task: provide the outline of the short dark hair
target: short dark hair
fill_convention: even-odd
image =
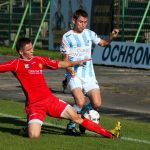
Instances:
[[[83,9],[79,9],[75,11],[73,15],[73,19],[78,19],[80,15],[81,16],[88,18],[86,17],[88,17],[88,13],[84,10]]]
[[[21,38],[19,38],[16,44],[16,51],[19,53],[20,50],[23,49],[25,45],[31,43],[31,40],[29,38],[23,37]]]

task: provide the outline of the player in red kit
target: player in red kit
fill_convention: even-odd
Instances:
[[[74,61],[72,62],[68,61],[64,61],[52,60],[46,57],[42,56],[33,56],[33,50],[31,41],[27,38],[21,38],[17,41],[16,45],[16,49],[20,56],[20,58],[16,58],[0,64],[0,73],[4,72],[11,71],[19,81],[22,86],[23,89],[26,97],[26,103],[25,108],[27,116],[28,128],[28,136],[31,138],[37,138],[40,136],[42,123],[43,123],[45,116],[48,115],[52,117],[69,119],[81,125],[86,128],[86,129],[97,133],[105,137],[109,138],[118,137],[120,129],[120,126],[118,126],[114,129],[110,131],[109,131],[105,129],[101,126],[87,119],[82,119],[80,115],[78,115],[74,108],[70,105],[69,104],[53,95],[45,81],[43,73],[44,68],[45,69],[50,69],[54,70],[60,68],[64,68],[77,65],[81,65],[85,62],[90,60],[90,59],[79,61]]]

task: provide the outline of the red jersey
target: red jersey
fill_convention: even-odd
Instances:
[[[56,60],[50,60],[49,58],[42,56],[35,56],[30,60],[25,60],[18,58],[5,62],[0,64],[0,72],[2,72],[11,71],[19,81],[20,82],[22,86],[27,99],[26,104],[27,106],[31,104],[33,104],[42,100],[48,97],[53,97],[53,95],[45,81],[44,77],[43,72],[42,70],[47,69],[53,69],[53,70],[58,68],[58,61]]]

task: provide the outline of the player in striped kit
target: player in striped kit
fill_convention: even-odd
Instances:
[[[74,28],[64,34],[62,40],[60,50],[64,60],[75,61],[84,59],[91,58],[91,55],[92,43],[97,44],[103,47],[108,45],[113,39],[113,38],[117,37],[119,31],[118,29],[114,29],[110,35],[109,39],[108,40],[104,40],[99,37],[96,33],[86,28],[88,20],[88,14],[84,10],[80,9],[75,12],[73,16],[73,20]],[[85,94],[87,95],[91,103],[89,105],[88,103],[88,108],[93,109],[98,109],[101,105],[101,95],[99,86],[94,73],[93,64],[92,60],[87,62],[82,66],[78,66],[68,67],[66,73],[66,80],[63,81],[63,86],[65,87],[67,81],[73,96],[76,102],[74,106],[78,113],[81,113],[81,111],[86,102],[85,98]],[[70,135],[79,135],[79,134],[75,128],[75,123],[70,121],[67,126],[67,128],[66,133]]]

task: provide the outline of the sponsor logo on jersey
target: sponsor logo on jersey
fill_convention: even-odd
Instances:
[[[28,70],[29,75],[30,74],[35,74],[33,75],[38,74],[42,74],[42,70]]]
[[[39,64],[39,68],[41,68],[42,70],[43,66],[42,64],[41,64]]]
[[[25,69],[28,69],[29,68],[29,64],[24,64]]]

